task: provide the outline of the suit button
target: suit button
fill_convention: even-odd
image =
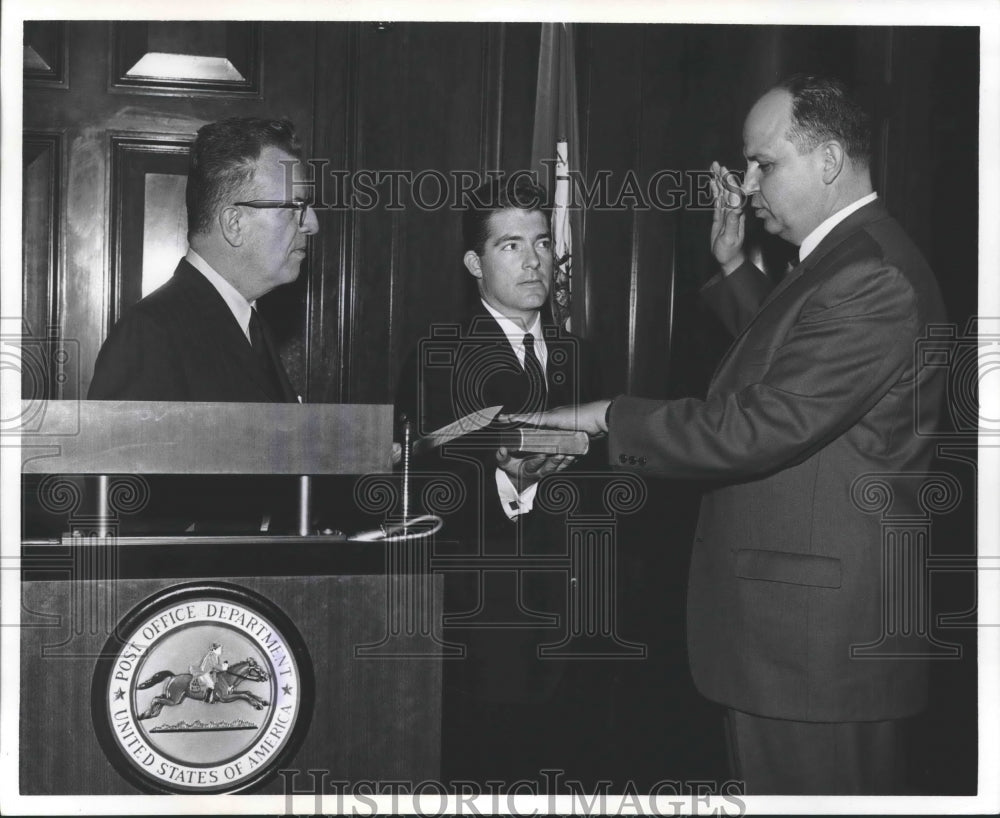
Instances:
[[[645,456],[641,456],[638,461],[640,466],[645,466],[647,463],[647,457]]]
[[[629,456],[628,461],[629,465],[636,465],[637,461],[636,457],[634,456]]]
[[[619,460],[620,464],[624,464],[627,463],[628,459],[626,455],[624,454],[620,454],[619,456]]]

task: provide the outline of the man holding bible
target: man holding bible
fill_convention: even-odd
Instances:
[[[890,794],[902,792],[903,721],[926,703],[926,662],[912,656],[873,656],[853,649],[881,639],[887,582],[880,517],[861,508],[853,493],[866,475],[919,474],[929,468],[932,442],[915,431],[934,425],[944,387],[934,368],[921,368],[914,352],[928,325],[946,320],[937,283],[922,254],[878,200],[869,175],[870,136],[867,116],[837,82],[800,74],[770,89],[752,107],[742,131],[747,168],[741,191],[716,163],[712,251],[722,270],[704,286],[703,295],[736,338],[716,370],[705,399],[657,401],[627,396],[551,411],[534,418],[541,425],[608,435],[610,462],[649,475],[712,480],[700,507],[689,578],[687,626],[691,672],[701,694],[727,707],[727,734],[733,777],[745,781],[748,794]],[[775,287],[743,253],[745,198],[767,231],[799,246],[799,262]],[[916,511],[917,498],[901,488],[894,495],[893,513]]]
[[[539,558],[567,553],[563,516],[547,512],[537,493],[544,478],[571,466],[572,456],[511,451],[490,428],[459,439],[414,462],[414,469],[426,475],[431,469],[459,477],[466,497],[446,519],[440,538],[459,541],[464,567],[481,558],[493,567],[445,574],[445,639],[463,645],[465,658],[445,661],[442,770],[445,781],[539,780],[541,768],[564,768],[575,742],[566,731],[565,661],[539,655],[540,646],[560,642],[565,626],[567,579],[563,572],[539,570]],[[453,331],[429,333],[413,350],[401,370],[395,409],[410,420],[415,439],[476,411],[498,406],[505,412],[536,412],[550,406],[590,399],[599,394],[593,359],[584,354],[580,341],[554,326],[548,318],[548,303],[554,262],[545,191],[522,177],[492,179],[471,193],[463,217],[464,266],[478,286],[478,305]]]

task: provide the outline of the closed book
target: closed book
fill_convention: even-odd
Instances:
[[[581,456],[589,451],[589,439],[587,433],[580,431],[569,431],[529,428],[520,428],[504,429],[489,428],[468,435],[456,442],[467,447],[496,449],[502,446],[513,452],[521,452],[535,454],[556,454]]]

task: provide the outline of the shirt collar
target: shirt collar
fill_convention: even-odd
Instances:
[[[877,199],[877,193],[873,192],[861,198],[838,211],[825,220],[810,233],[802,242],[799,249],[799,261],[802,262],[834,228],[838,224],[854,212]]]
[[[537,345],[544,342],[541,331],[541,320],[540,313],[536,311],[534,320],[526,330],[507,317],[503,315],[484,300],[482,302],[484,306],[500,326],[512,347],[517,351],[523,347],[523,341],[525,334],[530,332],[533,336]]]
[[[231,311],[242,330],[249,340],[249,323],[254,302],[249,302],[224,278],[216,271],[193,249],[189,248],[184,259],[199,271],[219,293]]]

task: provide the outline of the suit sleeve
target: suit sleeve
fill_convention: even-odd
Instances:
[[[773,288],[771,281],[762,271],[748,261],[726,276],[721,272],[709,279],[700,291],[702,297],[715,313],[731,335],[737,336],[753,317],[766,297]]]
[[[183,393],[184,379],[180,366],[172,353],[173,343],[170,332],[149,316],[139,313],[128,315],[114,328],[98,354],[93,378],[88,391],[88,400],[178,400]]]
[[[801,461],[855,424],[903,377],[912,361],[913,345],[918,336],[916,294],[899,269],[859,262],[849,265],[816,290],[803,306],[797,320],[757,377],[742,375],[742,388],[711,394],[705,400],[687,399],[663,402],[627,397],[618,398],[611,409],[609,437],[611,462],[619,462],[622,455],[645,456],[650,472],[678,478],[743,478],[766,473]]]
[[[580,403],[586,403],[608,397],[603,389],[600,362],[594,346],[586,339],[577,339],[580,359],[578,366],[579,379],[578,394]],[[587,454],[577,459],[567,470],[602,470],[607,468],[608,458],[608,441],[605,437],[590,440],[590,446]]]

